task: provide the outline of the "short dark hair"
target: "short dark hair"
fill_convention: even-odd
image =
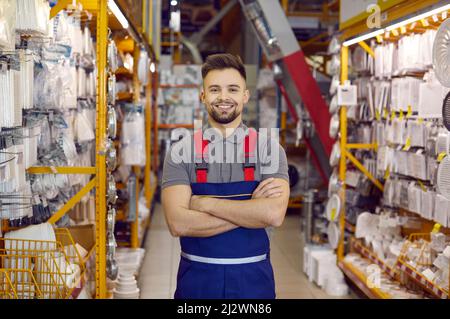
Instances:
[[[237,70],[246,81],[246,73],[244,65],[241,59],[238,55],[235,55],[227,53],[217,54],[209,55],[206,60],[202,67],[202,78],[204,79],[210,71],[217,70],[221,70],[231,68]]]

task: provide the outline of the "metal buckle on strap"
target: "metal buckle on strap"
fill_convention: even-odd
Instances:
[[[197,163],[195,163],[195,169],[198,170],[204,170],[208,171],[208,167],[209,167],[208,163],[204,161]]]
[[[242,258],[214,258],[204,257],[188,254],[181,252],[181,256],[191,261],[192,261],[211,264],[230,265],[245,264],[259,262],[264,260],[267,259],[267,254],[265,254],[257,256]]]
[[[256,168],[256,163],[252,163],[252,162],[246,160],[243,164],[244,168]]]

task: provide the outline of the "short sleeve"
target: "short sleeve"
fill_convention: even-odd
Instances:
[[[178,185],[190,185],[190,181],[189,177],[187,164],[183,162],[179,163],[175,163],[172,159],[171,154],[172,149],[175,144],[173,144],[170,148],[165,157],[163,168],[163,172],[161,185],[161,189],[171,186]]]
[[[278,178],[283,179],[289,182],[288,166],[287,157],[285,151],[278,141],[270,138],[270,143],[264,143],[265,147],[261,150],[263,162],[261,166],[261,181],[269,178]]]

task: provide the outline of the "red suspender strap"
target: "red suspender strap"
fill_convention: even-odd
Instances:
[[[255,163],[250,163],[250,158],[254,158],[255,156],[255,150],[257,139],[257,132],[253,129],[249,129],[248,131],[248,135],[246,135],[244,143],[245,160],[244,167],[244,180],[247,181],[254,181],[255,179],[254,175],[255,167]]]
[[[208,164],[205,160],[208,156],[208,146],[209,140],[203,140],[203,134],[202,129],[200,129],[194,133],[194,148],[195,156],[194,160],[196,173],[196,183],[206,183],[207,181],[208,168]]]

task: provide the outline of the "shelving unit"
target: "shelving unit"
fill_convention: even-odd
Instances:
[[[338,264],[339,267],[350,280],[367,296],[372,299],[393,299],[389,294],[383,293],[380,289],[376,288],[371,288],[367,285],[368,279],[364,274],[350,264],[343,261],[339,261]]]
[[[364,174],[380,191],[384,190],[383,182],[374,177],[351,152],[355,150],[379,151],[377,143],[371,144],[351,144],[347,142],[348,118],[347,119],[348,107],[340,106],[340,147],[341,155],[339,165],[339,179],[342,185],[339,192],[341,200],[341,211],[339,223],[341,235],[337,252],[339,266],[348,278],[353,282],[370,298],[384,299],[392,297],[376,289],[369,288],[367,284],[367,278],[354,267],[344,261],[345,245],[345,233],[354,233],[355,227],[346,220],[346,196],[347,186],[345,182],[349,163]],[[358,240],[351,236],[350,241],[351,250],[357,253],[374,264],[379,266],[382,271],[396,281],[402,282],[402,278],[407,278],[435,298],[444,299],[450,298],[448,290],[437,286],[418,271],[408,264],[400,256],[394,266],[388,266],[368,247]],[[428,28],[436,29],[442,21],[439,15],[438,21],[434,21],[430,18],[428,22],[423,20],[408,24],[395,30],[378,35],[373,37],[379,44],[383,42],[396,42],[403,36],[415,33],[424,33]],[[408,1],[386,10],[387,21],[383,21],[383,25],[389,25],[393,22],[439,2],[437,1]],[[353,37],[373,31],[368,29],[365,20],[341,30],[341,41],[343,42]],[[399,216],[408,216],[417,218],[421,226],[420,232],[430,234],[436,222],[424,218],[416,213],[401,208],[397,210]],[[340,81],[342,85],[349,79],[348,63],[349,59],[349,46],[341,46],[341,70]],[[388,114],[386,106],[382,113],[377,112],[376,117],[378,121],[401,117],[412,119],[418,117],[409,112],[393,112]],[[375,58],[375,54],[365,41],[354,44],[361,46],[367,54]],[[408,72],[400,76],[423,77],[424,72]],[[402,236],[414,236],[413,231],[417,232],[417,229],[413,230],[403,228]],[[440,231],[445,234],[450,234],[449,229],[443,227]],[[389,170],[385,175],[385,179],[389,178]]]
[[[393,280],[398,280],[398,271],[394,268],[390,266],[385,263],[374,254],[370,249],[365,246],[358,240],[353,237],[351,239],[351,246],[354,250],[367,259],[368,259],[380,267],[380,269],[390,276]]]
[[[139,216],[138,205],[140,192],[143,186],[146,200],[146,207],[151,210],[151,205],[156,188],[156,179],[152,185],[151,181],[152,169],[151,165],[152,159],[152,141],[153,113],[152,108],[155,107],[153,100],[158,87],[153,85],[154,77],[150,70],[148,75],[150,80],[148,84],[144,87],[140,82],[138,76],[138,67],[140,52],[140,44],[129,38],[125,39],[116,39],[119,51],[126,50],[121,53],[131,53],[133,56],[133,70],[131,71],[121,66],[116,72],[116,76],[132,80],[132,92],[119,92],[117,96],[118,102],[129,102],[136,105],[141,103],[144,98],[145,130],[146,155],[146,162],[145,167],[133,166],[132,170],[136,177],[136,198],[130,200],[134,201],[134,205],[136,208],[136,216],[134,221],[128,221],[127,218],[129,210],[129,204],[125,205],[119,209],[119,212],[116,221],[129,225],[130,229],[130,237],[124,242],[120,242],[119,245],[134,248],[142,247],[143,232],[148,226],[150,222],[150,216],[143,221],[139,223]],[[117,188],[122,189],[126,188],[126,181],[123,183],[117,183]],[[141,96],[141,92],[144,92],[144,96]]]
[[[436,285],[414,269],[414,268],[400,260],[399,259],[397,266],[403,274],[405,274],[418,285],[422,287],[422,289],[426,291],[436,298],[443,299],[448,299],[449,295],[448,296],[448,291],[444,290],[443,288]]]
[[[106,135],[106,123],[107,93],[106,73],[99,71],[98,75],[97,98],[96,135],[96,162],[95,167],[32,167],[27,172],[31,174],[45,174],[49,173],[62,174],[82,174],[93,175],[91,181],[85,186],[58,211],[49,221],[52,225],[69,211],[87,194],[95,188],[96,199],[95,242],[95,298],[107,299],[106,280],[106,173],[106,162],[103,140]],[[114,16],[108,14],[108,0],[102,0],[90,1],[86,0],[76,0],[77,5],[82,5],[84,9],[93,14],[95,23],[97,43],[96,53],[98,70],[106,70],[108,29],[111,24],[118,26]],[[146,138],[147,154],[151,154],[151,145],[152,109],[156,108],[152,100],[156,94],[157,84],[153,74],[148,74],[153,80],[146,88]],[[151,185],[150,181],[151,167],[150,168],[151,159],[148,155],[144,175],[144,183],[147,205],[150,209],[156,185]],[[59,0],[51,11],[51,17],[55,17],[58,13],[74,3],[72,0]],[[140,245],[137,240],[137,221],[133,225],[134,232],[131,246],[136,247]],[[119,99],[134,99],[136,94],[119,94]],[[118,75],[131,76],[123,70],[119,70]],[[150,47],[148,43],[144,43],[145,47]],[[149,219],[143,225],[148,226]],[[92,257],[90,252],[86,259]],[[155,57],[151,59],[156,62]],[[154,51],[149,50],[149,54]]]

